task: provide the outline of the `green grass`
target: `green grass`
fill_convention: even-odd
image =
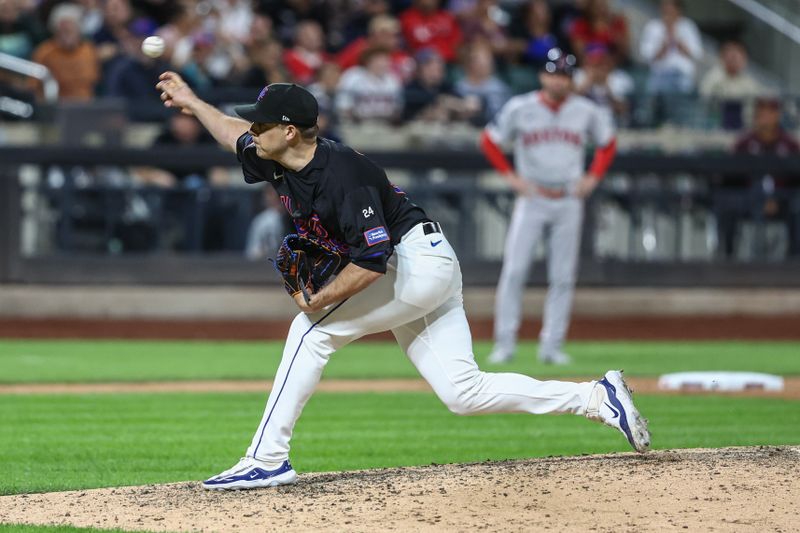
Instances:
[[[267,392],[260,394],[141,394],[0,396],[0,461],[4,475],[0,480],[0,494],[10,494],[202,479],[232,465],[245,450],[261,416]],[[299,472],[325,471],[619,451],[630,450],[620,433],[573,416],[496,415],[460,418],[449,413],[431,393],[361,394],[318,394],[312,397],[296,429],[291,458]],[[0,383],[136,381],[207,379],[271,379],[280,358],[282,342],[122,341],[50,341],[0,340]],[[479,341],[475,349],[479,363],[487,370],[519,371],[541,377],[598,375],[610,368],[625,368],[628,375],[651,376],[674,371],[701,370],[748,370],[800,376],[800,342],[706,342],[572,342],[567,346],[576,363],[565,367],[545,367],[535,362],[535,343],[522,343],[519,360],[502,368],[483,363],[491,344]],[[637,396],[637,405],[650,420],[656,449],[711,446],[800,444],[800,402],[770,398],[738,398],[714,396]],[[360,343],[349,346],[334,355],[324,375],[328,378],[413,378],[419,375],[394,343]],[[0,532],[71,533],[112,530],[0,524]]]
[[[107,395],[40,395],[4,396],[0,402],[0,462],[3,466],[0,494],[47,491],[202,479],[231,466],[244,452],[260,419],[267,394],[189,394]],[[313,396],[298,424],[293,442],[292,460],[300,472],[339,470],[574,454],[630,450],[619,432],[575,416],[490,415],[477,417],[458,417],[449,413],[431,393],[356,394],[319,394]],[[800,443],[800,402],[776,399],[710,397],[640,396],[636,403],[651,422],[655,448],[669,448]]]
[[[133,381],[211,379],[270,379],[276,370],[283,346],[282,342],[123,341],[54,341],[0,340],[0,383]],[[574,358],[574,364],[562,367],[542,366],[535,361],[535,343],[522,343],[517,361],[508,366],[496,367],[483,363],[491,345],[485,341],[476,343],[475,350],[479,363],[485,368],[518,371],[541,377],[557,376],[598,375],[610,368],[624,368],[628,375],[658,375],[666,372],[698,370],[750,370],[787,375],[800,374],[800,342],[728,342],[706,341],[702,342],[571,342],[567,348]],[[344,348],[332,357],[324,376],[330,378],[411,378],[419,375],[394,343],[359,342]]]

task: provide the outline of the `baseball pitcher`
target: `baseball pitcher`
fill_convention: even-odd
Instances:
[[[585,198],[591,194],[613,160],[616,143],[610,114],[587,99],[572,93],[572,74],[575,58],[553,48],[548,54],[549,59],[540,74],[541,90],[514,97],[503,107],[481,135],[481,148],[491,163],[505,178],[517,194],[506,242],[502,270],[497,291],[494,329],[495,345],[489,359],[493,363],[509,362],[514,356],[521,319],[521,300],[530,265],[545,228],[550,230],[547,262],[549,283],[540,335],[539,358],[543,363],[566,364],[571,360],[561,349],[569,323],[575,283]],[[584,173],[584,151],[588,142],[598,147],[589,171]],[[502,145],[514,147],[514,166],[507,160],[501,149]]]
[[[198,98],[177,74],[165,71],[157,87],[166,106],[194,114],[223,146],[237,154],[247,183],[265,181],[275,188],[293,219],[298,233],[287,237],[275,261],[285,280],[287,289],[300,310],[289,329],[281,361],[262,417],[244,457],[235,466],[203,482],[205,489],[244,489],[293,483],[297,476],[289,461],[290,441],[295,424],[316,386],[330,357],[340,348],[365,335],[390,330],[415,367],[452,412],[459,414],[507,412],[544,413],[572,413],[603,422],[619,430],[637,451],[647,451],[650,440],[645,419],[637,411],[620,372],[609,370],[601,380],[581,383],[536,380],[523,375],[482,373],[473,357],[471,336],[462,304],[461,274],[458,260],[440,226],[387,179],[384,171],[363,155],[346,146],[317,136],[318,101],[305,89],[293,84],[271,84],[263,90],[254,104],[234,108],[240,118],[228,116]]]

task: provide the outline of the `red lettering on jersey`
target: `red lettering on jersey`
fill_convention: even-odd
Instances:
[[[579,133],[569,130],[557,128],[550,128],[522,133],[522,143],[527,146],[542,143],[565,143],[577,146],[582,146],[581,137]]]
[[[280,199],[282,203],[287,210],[290,214],[293,212],[292,205],[292,201],[291,197],[283,195],[280,195]]]
[[[298,235],[315,238],[324,242],[337,251],[344,254],[349,254],[349,246],[343,242],[330,235],[328,231],[322,224],[317,213],[313,213],[309,219],[297,218],[293,219]]]

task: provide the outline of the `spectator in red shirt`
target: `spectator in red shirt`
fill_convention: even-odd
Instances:
[[[396,18],[389,15],[378,15],[370,20],[368,27],[368,36],[356,39],[337,55],[336,61],[343,71],[359,64],[359,59],[368,48],[384,48],[390,50],[393,71],[406,83],[413,75],[415,64],[410,55],[401,48],[401,41],[400,25]]]
[[[728,176],[715,192],[714,210],[716,215],[721,252],[727,256],[735,255],[736,244],[735,239],[741,218],[749,217],[758,222],[766,219],[779,220],[787,225],[789,237],[789,254],[793,256],[800,255],[800,205],[798,176],[777,175],[762,175]],[[800,144],[781,127],[781,103],[779,99],[771,97],[756,99],[753,123],[753,129],[738,139],[733,150],[735,154],[786,156],[800,153]],[[762,234],[756,238],[754,253],[764,256],[767,252]]]
[[[576,19],[570,32],[570,38],[573,51],[582,64],[585,57],[587,47],[603,46],[609,50],[619,66],[625,64],[629,57],[629,34],[626,19],[622,16],[612,12],[608,0],[588,0],[584,16]]]
[[[321,26],[317,22],[310,20],[305,20],[298,23],[295,38],[295,46],[284,53],[284,63],[294,81],[302,85],[307,85],[313,82],[320,67],[329,59],[328,55],[324,50],[324,37]]]
[[[462,38],[462,34],[455,17],[451,13],[439,8],[439,0],[414,0],[412,7],[403,12],[400,17],[403,34],[410,51],[414,53],[426,48],[435,48],[448,63],[456,60],[458,48]]]
[[[735,153],[756,155],[769,154],[785,156],[799,152],[800,148],[797,141],[780,124],[781,112],[781,100],[774,97],[763,97],[756,100],[753,124],[753,129],[738,140],[734,148]]]

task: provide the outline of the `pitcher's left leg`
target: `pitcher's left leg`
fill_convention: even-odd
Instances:
[[[569,363],[569,359],[561,350],[569,325],[577,272],[583,214],[583,200],[570,197],[559,201],[558,214],[553,218],[548,253],[548,288],[544,310],[542,328],[540,334],[539,359],[546,363],[564,364]]]
[[[420,373],[447,407],[456,414],[467,414],[513,412],[524,412],[537,414],[565,412],[584,414],[594,382],[579,383],[555,381],[540,381],[521,374],[509,373],[489,373],[481,371],[474,360],[471,336],[460,297],[458,294],[436,310],[421,318],[392,330],[399,343]]]
[[[646,420],[634,406],[632,396],[619,371],[608,371],[601,380],[581,383],[554,381],[539,381],[524,375],[511,373],[486,373],[478,369],[472,354],[471,339],[460,296],[459,293],[437,310],[419,319],[392,330],[402,348],[445,405],[454,413],[462,415],[507,412],[524,412],[536,414],[569,412],[599,421],[616,429],[623,434],[636,451],[645,452],[651,444]]]

